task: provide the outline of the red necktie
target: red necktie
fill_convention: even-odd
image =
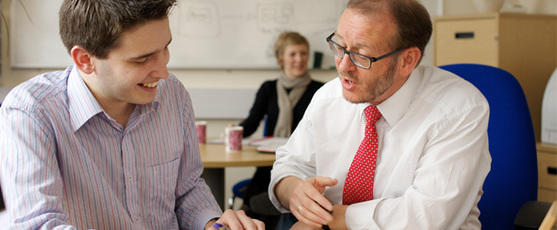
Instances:
[[[345,183],[343,190],[343,196],[342,203],[346,205],[371,200],[373,199],[373,191],[374,175],[376,163],[378,143],[377,133],[375,123],[382,116],[378,109],[373,105],[369,105],[364,111],[366,118],[365,135],[351,164]]]

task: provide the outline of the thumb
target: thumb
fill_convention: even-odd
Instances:
[[[338,182],[338,180],[334,178],[329,177],[325,177],[318,176],[311,178],[310,181],[314,187],[318,189],[321,193],[322,192],[324,191],[325,187],[330,186],[336,185]]]

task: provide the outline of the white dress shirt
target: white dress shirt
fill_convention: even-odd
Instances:
[[[478,203],[481,197],[483,183],[490,169],[491,159],[488,148],[487,132],[489,113],[489,106],[485,98],[473,85],[453,74],[437,68],[420,66],[416,68],[403,86],[392,96],[377,106],[383,117],[376,123],[379,145],[373,190],[374,200],[349,205],[345,214],[348,229],[480,229]],[[365,118],[363,111],[369,104],[353,104],[344,99],[340,82],[338,78],[329,82],[316,93],[303,118],[285,146],[277,149],[277,159],[274,163],[269,190],[271,200],[280,211],[287,212],[274,195],[274,187],[282,178],[291,175],[304,179],[315,176],[324,176],[338,179],[338,183],[326,189],[324,195],[334,204],[341,204],[344,182],[353,158],[364,136]]]

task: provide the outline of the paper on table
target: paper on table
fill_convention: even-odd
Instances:
[[[250,139],[243,139],[242,142],[243,145],[257,146],[257,151],[261,152],[270,153],[274,153],[277,148],[285,144],[288,140],[288,138],[276,137],[264,137],[266,138]],[[207,143],[212,144],[224,144],[224,138],[215,138],[217,139],[212,138],[212,139],[207,140]]]
[[[215,139],[208,139],[207,142],[209,144],[225,144],[224,139],[225,138],[217,138]],[[242,145],[249,145],[250,139],[243,139],[242,141]]]
[[[225,144],[224,139],[224,137],[221,137],[217,138],[211,138],[207,140],[207,143],[210,144]],[[242,141],[242,145],[252,145],[251,142],[257,141],[263,139],[243,139]],[[254,144],[253,146],[255,146]]]
[[[274,153],[278,147],[279,147],[285,144],[288,140],[288,138],[278,137],[268,137],[266,138],[253,140],[249,142],[249,145],[257,146],[257,150],[261,152],[263,152]]]
[[[288,140],[288,138],[280,137],[264,137],[266,138],[252,139],[248,140],[248,145],[256,146],[271,145],[275,145],[279,144],[280,145],[284,145]]]

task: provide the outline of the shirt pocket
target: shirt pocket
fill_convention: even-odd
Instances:
[[[176,188],[179,164],[180,164],[180,157],[177,157],[169,161],[156,164],[147,167],[146,174],[146,181],[148,185],[145,189],[146,201],[153,214],[161,217],[174,213],[175,201],[176,197],[175,192]]]

